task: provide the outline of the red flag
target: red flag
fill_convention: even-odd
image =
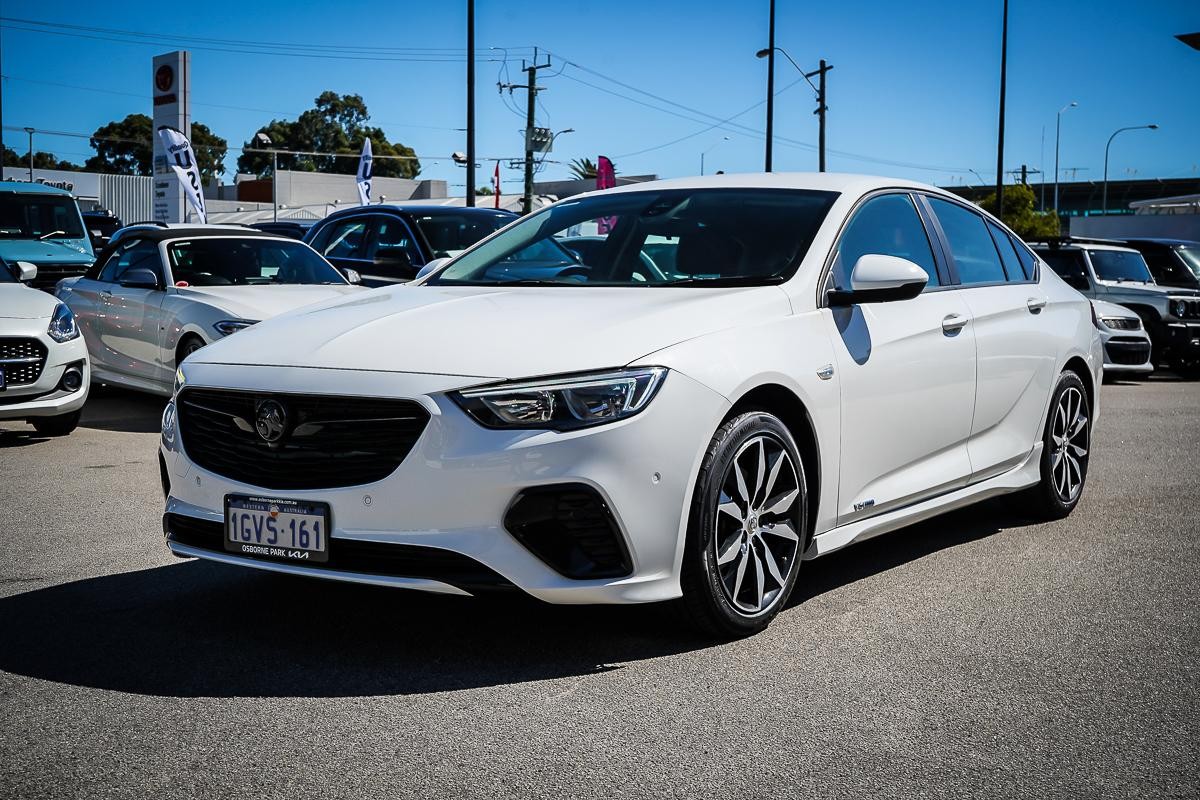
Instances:
[[[493,179],[494,201],[494,206],[496,209],[500,209],[500,204],[501,186],[499,161],[496,161]]]
[[[601,155],[597,158],[596,187],[599,190],[616,187],[615,170],[612,162],[608,157]],[[608,234],[615,227],[616,219],[611,217],[597,219],[597,230],[600,235]]]

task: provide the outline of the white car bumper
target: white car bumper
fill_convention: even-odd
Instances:
[[[1100,333],[1103,349],[1103,369],[1106,374],[1144,374],[1152,372],[1154,368],[1151,358],[1151,340],[1144,329],[1130,330],[1120,330],[1104,328]]]
[[[6,388],[0,391],[0,420],[22,419],[57,416],[74,412],[83,406],[87,397],[90,379],[90,365],[85,342],[82,336],[63,343],[57,342],[46,333],[47,320],[43,319],[10,319],[0,319],[0,337],[6,340],[21,339],[35,339],[45,348],[47,356],[39,375],[32,383],[5,381]],[[65,371],[72,363],[82,366],[83,377],[80,389],[68,391],[59,386]],[[14,364],[6,368],[6,375],[11,376],[15,373]]]
[[[419,402],[431,417],[408,455],[394,472],[373,483],[342,488],[311,490],[267,489],[228,479],[193,462],[184,451],[187,429],[161,444],[169,493],[163,527],[170,528],[172,519],[186,528],[199,520],[207,538],[168,535],[168,544],[177,555],[201,557],[253,567],[328,578],[447,592],[474,592],[474,585],[451,574],[439,576],[436,569],[406,570],[376,546],[400,545],[458,553],[536,598],[557,603],[626,603],[664,600],[680,595],[678,570],[694,478],[708,440],[696,431],[712,431],[729,407],[726,398],[678,372],[669,373],[656,397],[636,416],[614,423],[568,432],[493,430],[482,427],[458,407],[444,392],[482,382],[476,378],[198,364],[187,366],[188,390],[199,387],[253,390],[256,385],[271,385],[273,393],[400,398]],[[507,515],[522,492],[538,487],[551,492],[566,483],[594,493],[608,510],[627,564],[624,574],[595,579],[569,577],[527,547],[505,527]],[[227,493],[328,503],[332,512],[329,566],[272,561],[224,551],[224,504]],[[339,552],[357,555],[339,565]],[[370,552],[385,554],[375,564]]]

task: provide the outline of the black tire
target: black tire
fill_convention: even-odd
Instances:
[[[185,358],[205,346],[205,342],[200,337],[193,334],[189,334],[182,339],[177,349],[177,353],[176,366],[182,363]]]
[[[681,575],[683,597],[676,603],[689,623],[706,635],[728,639],[750,635],[765,629],[787,602],[795,586],[807,538],[807,497],[804,468],[797,446],[786,426],[774,415],[757,411],[741,414],[724,423],[713,436],[702,464],[691,508]],[[737,469],[741,469],[744,480],[738,484]]]
[[[1080,500],[1086,481],[1091,444],[1091,413],[1087,390],[1081,378],[1075,372],[1063,372],[1052,395],[1043,436],[1043,451],[1041,459],[1041,481],[1021,494],[1026,512],[1037,519],[1052,520],[1064,518],[1072,512]],[[1068,431],[1074,430],[1080,419],[1082,414],[1082,427],[1062,443],[1059,435],[1065,424]],[[1064,396],[1069,399],[1071,408],[1076,400],[1079,404],[1075,413],[1063,409]]]
[[[77,426],[80,421],[82,410],[67,414],[53,417],[34,418],[29,420],[38,433],[45,436],[56,437],[69,435]]]

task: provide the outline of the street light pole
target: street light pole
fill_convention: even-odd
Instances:
[[[1070,103],[1059,110],[1056,116],[1055,162],[1054,191],[1054,211],[1057,219],[1059,215],[1059,161],[1061,130],[1061,115],[1071,108],[1077,107],[1078,103],[1072,100]]]
[[[722,143],[729,140],[730,136],[723,136],[720,140],[716,142],[700,154],[700,174],[701,176],[705,175],[705,155],[709,152],[714,149]]]
[[[814,112],[819,118],[819,171],[824,173],[826,164],[825,155],[825,124],[827,107],[826,100],[826,73],[834,67],[821,58],[818,70],[806,72],[799,66],[785,49],[772,46],[771,48],[759,50],[756,54],[757,58],[773,57],[773,53],[777,50],[785,56],[788,60],[801,74],[809,84],[817,96],[818,106]],[[811,78],[819,75],[819,85],[814,85]]]
[[[466,191],[465,206],[470,207],[475,206],[475,106],[474,100],[475,70],[474,56],[475,52],[474,0],[467,0],[467,106],[466,123],[467,131],[466,152],[467,158]]]
[[[273,170],[272,171],[272,191],[273,213],[273,221],[277,222],[277,213],[278,209],[277,194],[278,184],[277,180],[278,176],[277,161],[277,150],[272,149]]]
[[[1103,215],[1107,215],[1108,165],[1109,159],[1109,149],[1114,138],[1120,133],[1125,131],[1142,129],[1155,130],[1159,127],[1156,123],[1145,125],[1124,127],[1117,130],[1110,136],[1106,144],[1104,163],[1104,171],[1102,199],[1102,211]]]
[[[1006,80],[1007,48],[1008,22],[1008,0],[1004,0],[1003,5],[1002,47],[999,98],[996,189],[996,215],[1003,220],[1003,168],[1005,121]]]
[[[34,180],[34,162],[33,139],[33,134],[35,133],[35,129],[31,127],[25,127],[24,129],[28,136],[29,147],[28,156],[29,161],[28,162],[29,180],[32,184]]]
[[[765,172],[772,172],[774,84],[775,23],[775,0],[770,0],[769,9],[769,39],[767,56],[768,60],[768,73],[766,107]]]

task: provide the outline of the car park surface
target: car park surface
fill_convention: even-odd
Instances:
[[[44,440],[22,423],[0,422],[0,485],[23,502],[0,505],[0,784],[11,797],[220,797],[588,796],[1007,797],[1195,797],[1200,791],[1200,679],[1195,658],[1200,635],[1194,576],[1200,571],[1192,498],[1200,491],[1200,405],[1197,385],[1160,372],[1148,379],[1105,385],[1088,490],[1075,515],[1039,525],[1012,513],[1003,498],[896,532],[809,564],[805,587],[765,633],[722,645],[666,629],[657,610],[646,607],[556,607],[503,597],[467,599],[281,577],[169,557],[162,543],[156,449],[163,400],[137,393],[102,389],[90,401],[80,428],[69,438]]]

